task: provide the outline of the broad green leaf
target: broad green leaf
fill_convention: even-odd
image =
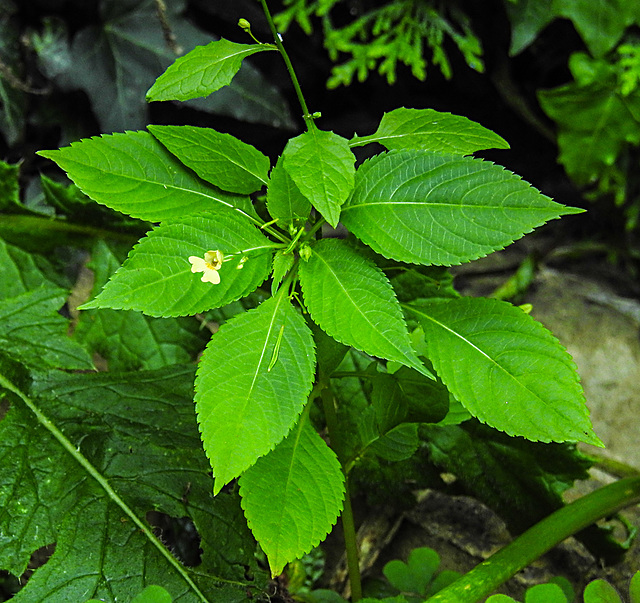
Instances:
[[[109,370],[117,371],[160,368],[169,365],[192,361],[207,343],[209,331],[201,328],[199,323],[193,318],[175,318],[167,319],[151,318],[139,312],[103,309],[81,311],[74,332],[74,338],[107,361]],[[92,295],[97,295],[121,263],[106,242],[98,241],[94,247],[88,268],[92,269],[95,275]]]
[[[241,603],[247,599],[246,588],[256,588],[258,596],[266,582],[254,559],[254,547],[235,494],[226,494],[211,501],[212,482],[195,423],[192,404],[193,366],[119,374],[40,374],[34,383],[31,398],[22,393],[14,398],[8,413],[0,423],[0,503],[4,512],[0,516],[0,567],[20,577],[34,551],[44,545],[55,543],[55,554],[34,572],[27,585],[14,597],[17,602],[48,601],[84,601],[91,597],[110,602],[129,601],[149,584],[161,584],[176,600],[195,603],[203,600],[184,578],[190,579],[210,601]],[[144,533],[128,513],[143,520],[152,509],[173,517],[190,519],[201,538],[202,559],[195,559],[195,572],[170,563],[171,554],[163,555],[148,533]],[[26,406],[27,402],[46,414],[52,425],[63,431],[67,449]],[[71,449],[90,464],[83,466],[69,453]],[[91,465],[103,482],[99,483],[87,470]],[[109,496],[104,484],[112,488],[119,500]],[[215,577],[234,582],[222,587]],[[250,583],[245,580],[245,570],[255,576]],[[0,375],[1,386],[12,386]]]
[[[70,369],[93,369],[93,364],[85,349],[68,336],[69,321],[59,314],[59,310],[64,306],[67,296],[65,291],[57,288],[42,287],[0,301],[0,348],[31,368],[38,369],[51,367]]]
[[[571,63],[574,73],[581,62],[581,71],[590,66],[593,75],[593,81],[580,80],[551,90],[542,90],[538,92],[540,104],[545,113],[555,121],[558,129],[559,161],[565,168],[569,176],[579,185],[590,185],[614,165],[622,150],[630,144],[640,145],[640,89],[625,97],[619,94],[619,83],[614,69],[603,61],[593,61],[584,55],[572,55]]]
[[[336,227],[339,220],[341,207],[353,189],[355,168],[354,167],[355,158],[349,148],[348,141],[335,133],[314,128],[290,140],[283,153],[283,165],[298,189],[332,226]]]
[[[270,176],[267,194],[267,208],[272,218],[281,221],[283,226],[299,221],[306,221],[309,216],[311,209],[311,205],[309,201],[300,191],[283,165],[284,161],[282,155],[272,170]]]
[[[606,581],[602,579],[597,579],[590,582],[585,588],[583,595],[585,603],[623,603],[619,595],[614,587]]]
[[[530,440],[546,442],[581,441],[596,445],[602,445],[592,429],[575,365],[571,357],[552,334],[519,308],[498,300],[470,298],[442,302],[426,303],[419,306],[406,306],[419,318],[424,330],[429,359],[451,393],[479,420],[512,436],[522,436]]]
[[[386,257],[405,262],[420,264],[453,265],[479,258],[504,247],[549,220],[565,214],[579,213],[583,210],[563,206],[554,202],[514,174],[495,164],[475,158],[444,155],[423,151],[390,151],[367,161],[357,171],[354,192],[343,208],[341,218],[345,226],[372,249]]]
[[[188,316],[235,301],[256,289],[269,275],[271,268],[272,243],[242,216],[233,210],[221,207],[214,211],[164,223],[154,229],[133,248],[125,262],[95,299],[83,305],[82,309],[98,308],[131,309],[141,311],[151,316]],[[208,250],[220,250],[229,261],[224,261],[219,271],[220,283],[203,282],[199,273],[193,274],[189,257],[203,258]]]
[[[256,53],[268,50],[275,50],[275,46],[263,44],[240,44],[221,39],[204,46],[199,46],[174,62],[156,81],[147,93],[147,102],[170,100],[185,100],[207,96],[213,92],[229,84],[240,68],[243,59]]]
[[[356,136],[349,141],[350,147],[361,146],[373,142],[377,142],[389,150],[399,149],[412,150],[425,150],[439,153],[467,155],[479,150],[492,148],[509,149],[508,143],[498,135],[465,117],[428,109],[417,109],[399,108],[384,114],[377,130],[374,134],[362,137]]]
[[[148,129],[163,145],[185,165],[195,171],[200,177],[223,190],[243,194],[253,193],[266,184],[270,165],[269,159],[254,147],[241,141],[230,134],[220,133],[212,129],[189,126],[169,126],[149,125]]]
[[[250,528],[268,558],[272,576],[279,575],[287,563],[300,557],[322,542],[335,523],[342,509],[345,490],[343,472],[336,456],[305,418],[275,449],[260,459],[242,475],[239,481],[243,508]]]
[[[209,210],[221,206],[241,208],[248,211],[249,202],[246,198],[233,195],[206,184],[174,157],[149,132],[140,131],[113,134],[81,140],[59,150],[39,151],[38,154],[56,162],[82,191],[97,202],[137,218],[154,222]]]
[[[630,583],[629,589],[630,603],[640,603],[640,571],[636,571],[633,576]]]
[[[303,318],[292,307],[285,295],[281,293],[259,306],[228,321],[212,338],[201,358],[196,381],[196,410],[204,447],[213,469],[215,495],[228,482],[241,474],[278,444],[288,434],[305,404],[312,385],[315,366],[315,355],[312,335]]]
[[[615,47],[622,36],[626,28],[634,24],[640,24],[640,12],[636,3],[625,0],[553,0],[552,9],[557,15],[571,19],[574,25],[593,56],[601,57]]]
[[[431,376],[411,347],[409,336],[400,307],[390,284],[383,272],[369,260],[363,257],[341,240],[323,239],[313,246],[311,256],[308,261],[301,261],[299,266],[300,280],[306,305],[314,321],[327,333],[340,342],[354,347],[373,356],[397,361],[426,375]]]

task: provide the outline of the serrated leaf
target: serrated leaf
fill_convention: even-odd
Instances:
[[[430,374],[413,351],[402,313],[392,288],[384,274],[377,266],[353,250],[344,241],[324,239],[313,246],[310,259],[300,263],[299,272],[305,303],[314,321],[326,332],[340,342],[354,347],[371,355],[400,362],[430,377]]]
[[[412,150],[424,150],[441,153],[467,155],[479,150],[494,148],[509,149],[508,143],[498,135],[465,117],[441,112],[431,109],[410,109],[402,107],[384,114],[378,128],[374,134],[362,137],[356,136],[349,141],[350,147],[361,146],[373,142],[377,142],[389,150],[399,149]]]
[[[269,159],[254,147],[241,141],[230,134],[221,133],[212,129],[189,126],[168,126],[150,125],[146,128],[174,155],[185,165],[195,171],[199,176],[222,190],[242,194],[251,194],[266,184],[270,165]]]
[[[312,385],[315,366],[315,355],[312,335],[303,318],[294,310],[284,294],[263,302],[258,308],[237,316],[225,323],[213,337],[202,356],[196,379],[196,410],[204,447],[213,469],[215,495],[228,482],[241,474],[282,440],[290,430],[305,404]]]
[[[242,505],[250,528],[268,558],[272,576],[279,575],[287,563],[301,557],[324,539],[335,523],[342,509],[345,488],[343,472],[335,454],[307,421],[303,419],[299,425],[272,451],[247,470],[239,480]]]
[[[174,364],[192,361],[207,343],[209,331],[201,328],[200,324],[193,318],[162,319],[149,317],[139,312],[103,309],[99,310],[86,310],[80,313],[73,334],[75,339],[107,361],[109,370],[116,371],[147,369],[155,369]],[[95,245],[91,253],[91,260],[87,267],[93,270],[95,276],[92,294],[96,296],[121,264],[113,250],[105,241],[99,240]]]
[[[523,311],[505,302],[489,299],[463,298],[458,300],[423,304],[419,307],[407,306],[419,319],[424,330],[429,359],[451,393],[479,420],[512,436],[522,436],[530,440],[546,442],[581,441],[602,446],[592,429],[575,365],[567,352],[550,332]]]
[[[283,165],[298,189],[332,226],[336,228],[340,215],[340,208],[351,192],[353,188],[355,170],[354,166],[355,158],[349,148],[348,141],[335,133],[312,128],[312,129],[290,140],[283,153]]]
[[[156,222],[209,210],[219,206],[234,207],[249,211],[249,203],[246,198],[227,193],[205,183],[167,151],[149,132],[140,131],[120,133],[81,140],[59,150],[39,151],[38,154],[56,162],[82,191],[97,202],[140,219]]]
[[[265,575],[257,568],[252,540],[242,516],[237,495],[227,494],[211,501],[211,480],[195,424],[192,403],[193,366],[116,375],[41,373],[34,382],[32,399],[21,393],[0,423],[0,500],[4,512],[0,516],[0,567],[21,576],[32,553],[42,545],[55,543],[55,554],[33,573],[27,585],[15,596],[16,601],[84,601],[91,596],[108,602],[129,601],[149,584],[162,584],[176,600],[195,603],[205,600],[239,603],[246,600],[246,587],[262,589]],[[195,572],[169,563],[170,555],[164,555],[127,513],[143,519],[150,509],[190,520],[201,537],[202,559]],[[68,449],[39,422],[23,401],[45,411],[52,425],[63,429]],[[100,486],[87,470],[91,466],[104,481]],[[89,463],[83,466],[68,451],[75,450]],[[191,579],[205,595],[198,595],[185,579]],[[103,485],[108,484],[120,499],[109,496]],[[233,582],[221,587],[210,576]],[[247,584],[244,575],[248,569],[255,577]],[[12,386],[0,375],[2,386]]]
[[[133,248],[125,262],[95,299],[83,305],[81,309],[100,308],[129,309],[141,311],[151,316],[186,316],[221,306],[241,298],[253,291],[268,277],[271,269],[271,250],[274,245],[241,215],[231,209],[221,208],[207,213],[164,223],[154,229]],[[239,254],[222,264],[219,283],[202,282],[201,275],[192,273],[189,256],[202,257],[208,250],[219,250],[228,258],[233,254]],[[242,257],[249,258],[241,265]]]
[[[377,156],[363,164],[357,171],[354,192],[342,210],[341,220],[347,228],[376,252],[399,261],[421,264],[454,265],[482,257],[509,244],[549,220],[567,214],[581,213],[579,209],[566,207],[554,202],[514,174],[495,164],[475,158],[444,155],[423,151],[392,151]]]
[[[275,49],[272,45],[240,44],[221,39],[203,46],[199,46],[174,62],[156,81],[147,93],[147,102],[170,100],[185,100],[207,96],[213,92],[229,84],[239,69],[243,59],[255,53]]]
[[[272,290],[272,295],[275,295],[283,279],[293,266],[294,262],[294,257],[292,253],[285,254],[279,251],[274,258],[273,263]]]
[[[283,156],[280,156],[270,175],[269,184],[267,192],[267,208],[272,218],[282,221],[284,227],[285,226],[299,220],[307,220],[311,210],[311,205],[308,199],[301,193],[284,166]]]

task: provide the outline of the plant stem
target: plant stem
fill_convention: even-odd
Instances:
[[[260,0],[266,18],[268,22],[276,45],[284,61],[295,89],[297,97],[303,112],[303,117],[308,131],[316,128],[313,118],[310,113],[308,108],[295,72],[289,57],[282,43],[281,38],[277,31],[271,14],[267,5],[266,0]]]
[[[122,498],[117,493],[105,478],[58,428],[39,408],[34,401],[8,379],[0,373],[0,387],[4,388],[18,396],[36,417],[41,426],[49,432],[58,442],[83,468],[90,476],[98,482],[108,496],[136,526],[189,586],[199,600],[205,603],[210,601],[200,590],[190,577],[188,571],[182,565],[168,550]]]
[[[519,536],[509,544],[453,583],[428,599],[428,603],[473,603],[484,598],[522,569],[537,559],[563,540],[585,528],[601,518],[613,514],[626,507],[640,502],[640,476],[621,480],[601,488],[556,511]]]
[[[341,464],[345,479],[345,498],[344,507],[341,517],[351,591],[351,600],[355,603],[362,598],[362,591],[359,564],[358,546],[347,475],[343,463],[343,457],[342,444],[339,438],[338,423],[334,403],[334,397],[330,388],[327,384],[322,390],[321,396],[326,423],[332,448],[336,453]]]

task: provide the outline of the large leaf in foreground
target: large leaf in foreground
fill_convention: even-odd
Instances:
[[[355,170],[354,166],[355,158],[349,148],[347,140],[332,132],[312,128],[308,131],[290,140],[283,153],[283,164],[297,188],[332,226],[336,228],[340,214],[340,208],[351,192],[353,187]]]
[[[19,601],[84,601],[92,596],[108,602],[128,601],[148,584],[162,584],[176,600],[192,603],[204,601],[184,578],[189,578],[210,601],[245,602],[244,573],[247,566],[257,579],[251,584],[261,588],[264,582],[253,558],[252,540],[242,516],[237,497],[230,493],[211,501],[211,479],[196,427],[191,401],[193,366],[165,368],[154,372],[80,375],[48,374],[37,378],[30,398],[0,375],[0,387],[9,387],[10,412],[0,421],[0,503],[0,567],[20,577],[32,553],[45,544],[55,543],[55,553],[30,579],[14,600]],[[133,522],[130,514],[143,520],[150,509],[176,517],[190,518],[201,537],[202,559],[194,575],[161,552],[162,546]],[[50,422],[47,427],[63,429],[68,448],[28,409],[26,403],[45,411]],[[69,451],[86,459],[104,481],[101,486]],[[221,587],[204,576],[217,576],[237,584]],[[109,495],[103,484],[113,489],[116,499]]]
[[[242,505],[250,527],[269,561],[272,576],[278,576],[286,564],[302,556],[323,540],[334,525],[342,508],[344,493],[344,477],[336,455],[304,418],[277,447],[245,472],[239,480]]]
[[[228,134],[218,132],[212,129],[189,126],[167,126],[151,125],[147,128],[161,143],[185,165],[195,171],[201,178],[226,191],[243,194],[253,193],[266,184],[270,165],[269,159],[254,147]]]
[[[275,46],[258,44],[240,44],[221,39],[204,46],[199,46],[174,62],[156,81],[147,93],[147,101],[184,100],[207,96],[213,92],[229,84],[240,68],[243,59],[256,53],[268,50],[275,50]]]
[[[156,222],[212,209],[219,206],[238,207],[248,211],[249,203],[247,199],[227,193],[207,184],[182,164],[170,153],[147,131],[118,133],[85,139],[58,150],[42,151],[37,153],[56,162],[82,191],[97,202],[137,218]]]
[[[369,260],[360,255],[345,243],[338,240],[324,239],[313,246],[309,260],[300,262],[300,277],[305,303],[314,321],[327,333],[340,342],[354,347],[373,356],[397,361],[429,376],[429,373],[412,349],[406,325],[392,287],[383,272]]]
[[[554,202],[514,174],[495,164],[475,158],[444,155],[423,151],[393,151],[379,155],[363,164],[357,171],[354,192],[342,209],[341,219],[345,226],[365,243],[386,257],[405,262],[444,265],[460,264],[486,255],[507,245],[549,220],[565,214],[579,213],[583,210],[566,207]]]
[[[213,337],[202,356],[196,379],[196,409],[204,447],[213,469],[215,495],[227,483],[253,465],[257,459],[272,450],[289,432],[303,408],[312,385],[315,366],[315,354],[312,335],[304,320],[294,309],[284,294],[280,293],[256,308],[233,318],[223,325]]]
[[[441,112],[431,109],[417,109],[399,108],[384,114],[376,133],[361,137],[356,136],[349,141],[351,147],[377,142],[389,150],[396,149],[418,149],[436,152],[466,155],[479,150],[494,148],[508,149],[509,145],[500,136],[465,117]]]
[[[83,309],[98,308],[131,309],[141,311],[151,316],[187,316],[224,305],[245,296],[256,289],[268,277],[271,267],[271,243],[243,216],[226,207],[214,211],[162,224],[150,232],[131,252],[129,257],[96,298],[83,306]],[[201,275],[192,273],[189,256],[202,258],[208,250],[219,250],[227,257],[231,254],[239,254],[222,264],[219,283],[202,282]],[[243,257],[247,258],[244,264],[240,264]]]
[[[505,302],[490,299],[462,298],[458,300],[430,303],[407,307],[419,318],[424,330],[429,359],[451,393],[480,421],[513,436],[522,436],[530,440],[546,442],[581,441],[597,445],[603,445],[593,432],[576,368],[571,357],[552,334],[522,310]]]

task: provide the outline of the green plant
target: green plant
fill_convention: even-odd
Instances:
[[[275,44],[242,44],[221,40],[191,51],[168,68],[147,93],[150,101],[207,96],[230,82],[247,55],[278,50],[289,69],[302,109],[307,131],[290,140],[274,165],[258,150],[232,136],[206,128],[161,125],[83,140],[64,148],[39,153],[63,167],[78,188],[43,186],[49,205],[68,216],[66,221],[31,214],[17,196],[17,168],[5,165],[6,210],[13,215],[2,225],[5,238],[32,226],[89,240],[96,296],[82,305],[69,338],[69,320],[58,313],[67,296],[54,249],[39,254],[2,242],[0,382],[6,414],[0,423],[2,457],[0,555],[3,569],[21,577],[34,550],[55,543],[55,550],[14,598],[19,602],[58,596],[71,600],[132,598],[148,585],[160,585],[182,601],[238,601],[265,596],[268,577],[256,558],[249,528],[267,556],[271,577],[323,540],[341,514],[354,601],[361,598],[350,484],[397,463],[423,463],[426,453],[435,467],[452,470],[487,497],[486,467],[496,467],[491,483],[524,494],[517,505],[492,496],[521,531],[545,512],[562,506],[561,493],[589,464],[568,442],[601,443],[592,431],[574,363],[559,342],[520,308],[498,300],[460,298],[445,267],[467,262],[499,249],[552,218],[581,211],[555,203],[509,171],[470,155],[478,149],[508,147],[502,138],[466,118],[429,110],[397,109],[386,114],[374,134],[347,139],[317,127],[318,114],[310,112],[264,1]],[[152,531],[152,510],[196,529],[202,554],[184,566]],[[75,227],[72,218],[87,207],[79,190],[108,209],[106,227]],[[131,235],[113,236],[124,220],[134,232],[155,223],[109,280]],[[623,485],[598,508],[599,517],[636,496],[636,483]],[[195,376],[197,432],[191,403],[194,369],[188,361],[202,348],[203,331],[192,317],[215,331],[201,356]],[[357,166],[352,149],[374,142],[388,149]],[[116,371],[91,375],[97,351]],[[594,512],[571,524],[571,533],[595,520]],[[352,233],[344,240],[331,235],[339,221]],[[171,542],[182,562],[188,561],[184,549]],[[559,531],[554,528],[544,541],[548,546]]]

